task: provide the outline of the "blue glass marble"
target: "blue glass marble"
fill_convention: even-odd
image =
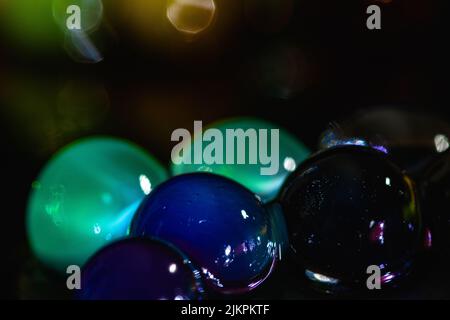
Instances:
[[[89,260],[82,270],[81,288],[76,297],[81,300],[193,300],[200,299],[203,293],[200,272],[194,268],[188,258],[175,248],[158,240],[142,239],[135,238],[118,241],[104,248]]]
[[[310,280],[313,287],[329,292],[338,292],[353,289],[367,289],[366,282],[369,276],[367,272],[368,267],[373,265],[379,267],[380,271],[381,288],[397,285],[402,280],[411,272],[422,237],[422,218],[418,206],[415,187],[410,178],[388,159],[386,154],[367,147],[348,146],[334,148],[317,154],[300,166],[289,179],[283,188],[280,198],[287,224],[292,255],[303,268],[306,278]]]
[[[275,264],[277,244],[272,241],[272,232],[269,215],[258,197],[239,184],[225,177],[208,173],[193,173],[174,177],[158,187],[146,198],[137,212],[131,226],[130,232],[132,236],[140,236],[157,237],[171,243],[179,248],[191,258],[194,264],[200,267],[207,285],[214,291],[226,294],[247,292],[257,287],[269,276]]]

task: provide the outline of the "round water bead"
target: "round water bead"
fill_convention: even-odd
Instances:
[[[293,257],[304,266],[306,276],[314,285],[326,291],[339,291],[351,288],[365,288],[368,277],[367,268],[373,265],[379,267],[381,274],[381,286],[394,285],[410,272],[421,238],[421,216],[418,208],[413,182],[386,158],[385,154],[366,147],[349,146],[334,148],[321,152],[304,162],[292,175],[283,188],[280,200],[285,214]]]
[[[252,193],[237,183],[221,176],[207,173],[194,173],[175,177],[162,184],[144,200],[131,225],[131,236],[139,236],[156,237],[172,243],[186,253],[201,270],[206,282],[212,289],[222,293],[240,293],[249,291],[257,287],[269,276],[276,261],[276,243],[272,241],[272,232],[269,216],[259,199]]]
[[[201,299],[203,293],[200,272],[194,268],[188,258],[175,248],[160,241],[144,239],[126,239],[114,243],[104,248],[87,262],[81,273],[81,289],[77,294],[77,298],[83,300],[194,300]]]
[[[431,245],[431,239],[434,248],[440,252],[446,254],[450,254],[450,150],[447,150],[445,153],[437,157],[435,161],[425,171],[421,179],[421,192],[423,199],[423,212],[426,222],[430,229],[429,240]]]
[[[143,198],[157,185],[167,178],[167,172],[153,157],[134,144],[114,138],[99,137],[80,140],[64,148],[49,161],[33,185],[27,208],[27,231],[32,250],[38,258],[52,268],[64,272],[68,265],[81,265],[97,250],[111,241],[126,235],[133,215]]]
[[[359,112],[348,120],[337,123],[330,129],[323,134],[320,143],[320,148],[324,149],[338,145],[358,145],[369,146],[389,154],[394,162],[398,164],[401,168],[406,169],[415,176],[417,170],[421,170],[424,165],[437,154],[444,152],[449,147],[450,125],[444,121],[427,114],[386,107],[380,107]]]
[[[206,171],[225,176],[238,182],[260,196],[263,202],[269,202],[275,198],[287,176],[303,161],[310,155],[310,150],[284,129],[274,124],[256,118],[233,118],[211,124],[201,137],[194,137],[192,145],[189,140],[185,147],[186,153],[173,162],[171,168],[173,175],[201,171]],[[203,141],[203,149],[196,149],[194,145],[204,139],[210,129],[219,131],[223,138],[222,163],[215,162],[211,164],[206,163],[204,151],[211,142]],[[238,153],[239,139],[235,138],[232,134],[228,136],[227,132],[237,132],[241,128],[248,136],[253,138],[254,144],[248,138],[242,139],[244,146],[244,160],[242,164],[238,162]],[[187,154],[191,156],[190,164],[179,160]],[[278,140],[272,138],[273,130],[278,130]],[[225,158],[234,151],[234,156],[230,162]],[[273,172],[262,174],[264,170],[271,167]],[[196,158],[203,159],[201,163],[193,163]],[[227,147],[228,142],[233,145],[231,152]]]

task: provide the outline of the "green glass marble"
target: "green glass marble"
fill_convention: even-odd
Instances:
[[[310,155],[310,150],[297,139],[284,129],[272,123],[255,118],[238,117],[213,123],[204,129],[201,134],[195,134],[196,130],[194,124],[194,134],[191,140],[183,140],[184,150],[176,156],[172,155],[171,171],[173,175],[202,171],[210,172],[224,176],[234,180],[243,185],[261,197],[262,201],[267,203],[275,198],[287,176],[302,162]],[[211,149],[211,144],[217,139],[208,137],[209,129],[219,130],[221,134],[221,145],[222,161],[217,161],[208,164],[205,160],[205,152]],[[248,134],[245,139],[245,154],[244,161],[238,162],[238,138],[228,135],[229,130],[235,130],[241,129]],[[267,168],[277,161],[275,174],[262,174],[262,168]],[[272,130],[278,129],[278,139],[272,139]],[[231,150],[234,154],[234,161],[229,162],[227,158]],[[261,148],[261,141],[266,141],[267,151]],[[261,154],[269,156],[272,160],[266,162]],[[277,140],[278,148],[273,148],[273,140]],[[234,146],[234,151],[229,148],[227,144]],[[250,130],[254,130],[255,135],[250,134]],[[199,148],[199,140],[203,145]],[[234,138],[234,143],[230,143]]]
[[[38,178],[32,185],[27,211],[27,233],[32,250],[41,261],[53,269],[64,272],[68,265],[82,265],[95,252],[112,241],[126,236],[133,216],[142,199],[156,186],[168,178],[166,170],[154,158],[141,148],[127,141],[106,137],[93,137],[80,140],[65,147],[54,156],[43,169]]]

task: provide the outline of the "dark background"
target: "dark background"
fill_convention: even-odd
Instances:
[[[48,274],[31,272],[35,266],[28,248],[24,225],[25,208],[31,183],[47,160],[62,146],[80,137],[96,134],[109,134],[127,138],[145,147],[164,163],[168,163],[172,146],[169,134],[178,127],[192,130],[193,120],[203,120],[204,124],[230,116],[256,116],[272,121],[286,128],[312,149],[316,149],[319,136],[331,121],[343,119],[364,108],[388,105],[408,111],[417,110],[449,120],[448,67],[448,12],[441,1],[398,0],[386,1],[216,0],[217,14],[211,26],[203,33],[190,40],[179,34],[166,20],[152,21],[163,32],[139,32],[132,15],[124,14],[123,6],[133,7],[135,0],[105,0],[104,20],[97,31],[90,35],[105,59],[98,64],[82,64],[71,60],[60,39],[41,45],[30,44],[30,39],[11,36],[0,22],[0,120],[3,161],[0,259],[1,295],[7,298],[39,297],[33,292],[30,272],[44,287]],[[445,268],[433,266],[427,275],[418,280],[418,285],[399,294],[404,298],[450,297],[449,284],[433,277],[434,268]],[[382,9],[382,30],[369,31],[366,27],[366,7],[377,3]],[[44,30],[53,24],[51,13],[44,8],[38,14]],[[163,1],[155,0],[157,13]],[[302,293],[294,293],[289,297],[303,297]],[[0,4],[0,10],[6,8],[4,0]]]

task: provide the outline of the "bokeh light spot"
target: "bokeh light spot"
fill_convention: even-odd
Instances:
[[[169,0],[167,7],[167,17],[171,24],[179,31],[188,34],[197,34],[208,28],[214,18],[216,10],[216,6],[213,0]]]

